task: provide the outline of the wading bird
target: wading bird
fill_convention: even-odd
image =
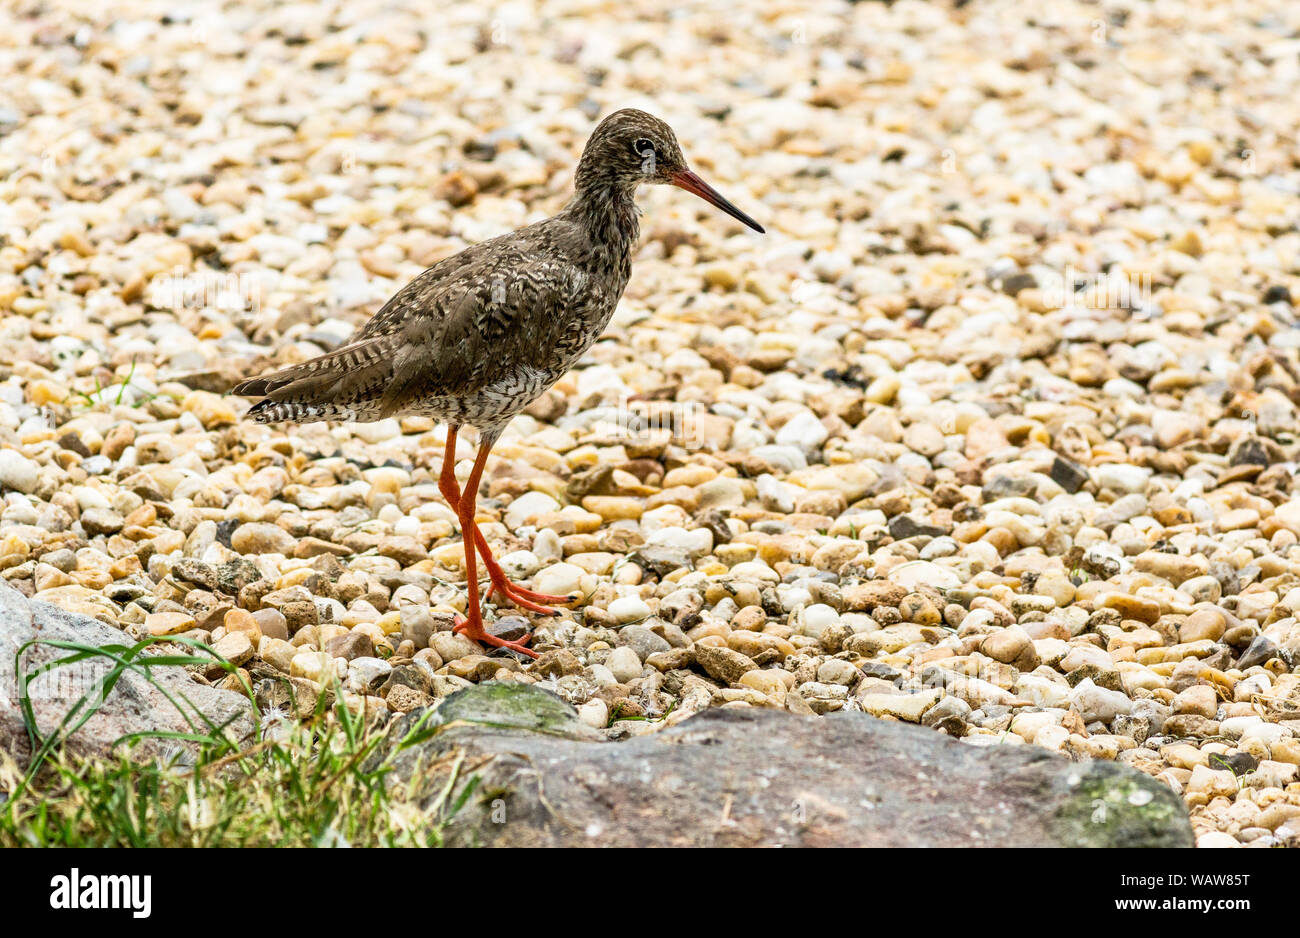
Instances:
[[[603,332],[630,277],[632,251],[639,232],[634,193],[641,184],[672,184],[700,197],[760,233],[764,229],[690,170],[671,127],[643,111],[627,109],[613,113],[598,125],[586,145],[576,171],[574,196],[557,215],[512,233],[476,244],[424,271],[392,297],[349,344],[330,353],[237,386],[234,393],[262,398],[247,413],[259,422],[335,420],[364,422],[404,415],[423,415],[449,424],[439,488],[459,520],[464,540],[468,596],[468,618],[458,619],[454,629],[474,640],[536,657],[524,644],[487,633],[481,618],[476,553],[482,556],[494,592],[523,609],[548,615],[571,598],[534,592],[509,581],[475,523],[476,502],[486,458],[508,421],[548,389],[573,366]],[[479,430],[479,447],[463,493],[454,472],[457,431],[466,424]]]

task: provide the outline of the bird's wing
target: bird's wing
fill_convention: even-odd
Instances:
[[[393,296],[349,345],[307,362],[237,386],[234,393],[304,404],[345,403],[379,400],[381,415],[397,414],[414,401],[427,397],[463,395],[507,375],[512,368],[545,359],[546,347],[583,276],[576,267],[529,239],[499,239],[478,245],[447,261],[461,259],[450,267],[434,265]]]
[[[380,334],[399,331],[410,309],[418,306],[430,296],[435,294],[444,286],[453,285],[469,271],[482,263],[485,256],[492,253],[494,243],[502,239],[494,239],[472,245],[452,256],[442,259],[422,272],[391,297],[364,325],[353,341],[358,341]]]
[[[380,405],[381,414],[397,413],[414,400],[429,396],[454,396],[482,388],[507,375],[511,369],[544,360],[550,334],[571,299],[576,270],[571,264],[523,246],[501,249],[481,256],[474,264],[464,267],[455,279],[438,282],[431,290],[412,291],[410,312],[394,317],[402,336],[393,362],[392,377]]]

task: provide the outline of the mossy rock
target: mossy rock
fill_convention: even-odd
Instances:
[[[516,682],[488,681],[456,692],[443,700],[431,717],[436,724],[445,726],[458,722],[501,729],[525,731],[573,739],[604,739],[599,733],[579,720],[576,709],[557,695],[533,685]]]
[[[1069,792],[1058,804],[1054,819],[1057,836],[1064,844],[1085,847],[1192,847],[1195,839],[1183,803],[1172,790],[1154,779],[1108,762],[1078,763],[1077,772],[1068,773],[1063,781]]]
[[[427,795],[422,804],[443,826],[444,843],[460,846],[594,846],[1092,847],[1192,846],[1192,832],[1185,808],[1173,792],[1130,767],[1109,763],[1077,763],[1035,746],[973,747],[926,728],[848,711],[813,720],[776,710],[712,708],[659,731],[613,743],[563,737],[573,729],[601,735],[580,723],[571,707],[536,686],[479,685],[444,701],[429,739],[410,746],[394,764],[393,784],[416,781]],[[718,823],[720,806],[727,805],[731,823]]]

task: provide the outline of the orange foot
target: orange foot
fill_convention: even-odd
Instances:
[[[497,593],[520,608],[539,614],[548,615],[559,615],[559,610],[545,604],[566,604],[572,601],[573,597],[564,595],[555,595],[536,592],[522,587],[510,581],[501,572],[499,576],[492,576],[489,594]]]
[[[535,659],[539,657],[536,652],[526,647],[524,643],[530,641],[532,635],[526,635],[517,642],[504,639],[490,634],[483,627],[480,621],[472,621],[457,615],[452,631],[489,646],[506,648],[520,653]]]

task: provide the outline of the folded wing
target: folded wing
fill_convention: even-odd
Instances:
[[[264,397],[249,414],[274,419],[294,419],[295,414],[377,419],[403,412],[425,398],[464,396],[492,383],[513,368],[529,366],[544,355],[577,275],[563,262],[545,262],[526,250],[528,242],[506,245],[484,242],[425,271],[391,298],[349,345],[301,364],[241,384],[234,389],[239,395]]]

